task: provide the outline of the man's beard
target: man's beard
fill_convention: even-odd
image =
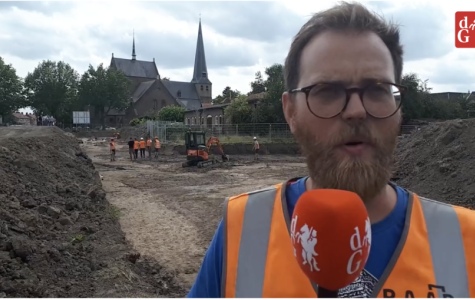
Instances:
[[[316,141],[314,136],[308,131],[306,126],[301,126],[295,130],[294,135],[301,148],[303,153],[306,158],[310,177],[318,188],[347,190],[358,194],[363,201],[373,199],[387,184],[391,177],[391,170],[393,163],[393,154],[396,146],[399,126],[383,134],[383,136],[378,138],[372,135],[368,125],[363,123],[355,124],[351,124],[345,123],[345,127],[339,134],[334,136],[328,142]],[[337,147],[354,137],[362,138],[369,142],[372,150],[372,159],[367,159],[359,158],[348,155],[342,159],[341,155],[337,155]]]

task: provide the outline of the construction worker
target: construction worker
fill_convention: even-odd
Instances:
[[[339,292],[338,298],[366,298],[475,298],[475,211],[423,198],[390,182],[392,164],[402,117],[401,108],[406,88],[400,85],[403,66],[403,55],[399,26],[370,11],[361,4],[343,2],[311,17],[293,39],[284,67],[286,92],[282,94],[282,105],[285,118],[306,159],[308,176],[292,179],[265,189],[230,197],[225,201],[223,218],[208,249],[195,282],[188,295],[193,298],[231,297],[240,298],[317,298],[317,289],[301,269],[293,253],[289,229],[295,206],[304,192],[320,188],[346,190],[357,194],[366,207],[371,224],[371,249],[367,261],[355,260],[349,267],[355,268],[356,264],[365,264],[360,277]],[[356,238],[348,241],[348,248],[365,235],[364,231]],[[320,264],[325,257],[311,255]],[[333,245],[322,245],[319,232],[318,247],[330,247]],[[334,266],[348,263],[335,261]],[[327,270],[329,275],[340,273]]]
[[[115,157],[116,151],[115,142],[113,138],[112,138],[110,142],[110,161],[115,161]]]
[[[143,137],[142,139],[141,137],[140,143],[139,141],[140,150],[140,154],[141,158],[145,158],[145,152],[146,144]]]
[[[135,156],[134,151],[134,147],[135,143],[132,137],[131,136],[128,142],[129,151],[129,155],[131,160],[134,160]]]
[[[258,160],[259,153],[259,149],[260,147],[259,143],[256,136],[255,138],[254,136],[254,140],[253,149],[255,155],[254,156],[255,160]]]
[[[160,147],[161,149],[161,145],[159,140],[157,136],[156,136],[154,141],[155,151],[155,156],[153,157],[158,158]]]
[[[138,159],[139,143],[139,142],[136,137],[134,140],[134,156],[135,160]]]
[[[152,141],[150,137],[148,137],[146,143],[147,151],[149,155],[149,158],[151,158],[151,151]]]

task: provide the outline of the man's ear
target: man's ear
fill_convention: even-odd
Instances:
[[[291,131],[293,134],[293,126],[295,115],[295,103],[292,101],[292,97],[290,93],[286,92],[285,91],[282,95],[282,104],[284,116],[288,125],[289,125]]]

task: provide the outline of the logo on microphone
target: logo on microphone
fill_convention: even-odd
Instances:
[[[303,265],[309,264],[310,269],[313,273],[313,270],[320,271],[317,265],[316,256],[318,256],[315,250],[315,247],[317,243],[317,231],[311,227],[309,228],[307,224],[303,225],[300,230],[300,232],[296,231],[298,215],[293,217],[291,224],[291,238],[293,244],[300,243],[302,247],[302,253],[301,251]],[[294,256],[297,257],[296,250],[294,246]]]
[[[369,255],[369,250],[371,243],[371,225],[368,217],[365,222],[365,234],[363,238],[361,238],[360,231],[358,227],[354,228],[355,232],[353,234],[350,238],[350,247],[353,252],[348,261],[347,266],[347,273],[352,274],[356,272],[360,269],[361,265],[366,263],[366,261],[363,262],[361,258],[363,257],[363,247],[368,247],[368,257]]]

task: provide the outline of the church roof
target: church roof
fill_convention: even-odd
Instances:
[[[149,90],[151,86],[155,83],[156,79],[154,80],[146,81],[141,83],[136,89],[133,94],[132,97],[134,103],[138,101],[141,97],[143,95]]]
[[[147,78],[156,79],[159,74],[155,62],[151,61],[145,61],[129,59],[117,58],[113,57],[112,62],[118,70],[120,70],[125,73],[126,76],[131,77],[142,77]]]
[[[162,80],[163,85],[167,88],[171,95],[184,107],[188,109],[196,109],[201,107],[201,101],[197,91],[194,83],[186,82],[171,81],[167,80]]]

